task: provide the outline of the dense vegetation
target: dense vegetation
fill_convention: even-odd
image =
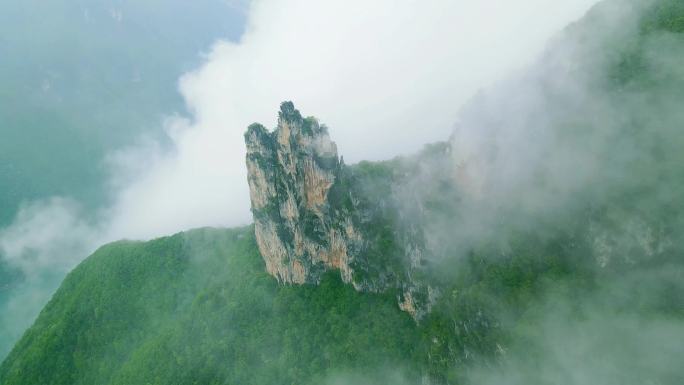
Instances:
[[[569,258],[579,254],[571,239],[556,239],[551,242],[522,236],[509,255],[496,259],[482,250],[469,256],[457,266],[458,274],[449,274],[450,284],[430,315],[418,324],[397,308],[394,294],[362,294],[343,284],[336,273],[327,274],[320,286],[282,286],[266,273],[253,238],[252,227],[233,230],[201,229],[144,243],[123,241],[104,246],[72,272],[0,368],[0,384],[318,384],[353,375],[364,381],[398,371],[403,381],[416,381],[422,374],[449,383],[467,383],[472,372],[483,366],[496,368],[505,348],[516,348],[515,342],[529,337],[531,345],[525,345],[525,354],[543,354],[543,347],[533,348],[538,341],[525,334],[540,327],[549,311],[548,300],[573,299],[571,318],[581,320],[590,313],[586,304],[600,301],[607,311],[680,319],[684,316],[684,291],[677,281],[684,271],[679,264],[673,262],[639,267],[653,273],[646,277],[631,270],[596,272],[585,261]],[[619,286],[629,275],[641,281],[639,288]]]
[[[318,286],[281,286],[265,272],[253,238],[253,228],[234,230],[201,229],[145,243],[120,242],[102,247],[69,275],[53,298],[4,363],[0,372],[0,384],[205,384],[241,383],[266,384],[321,383],[324,377],[352,369],[356,372],[378,368],[405,368],[410,374],[417,344],[416,326],[409,316],[398,309],[391,295],[359,294],[331,274]]]
[[[329,274],[319,286],[281,286],[266,274],[250,227],[236,230],[202,229],[148,242],[120,242],[102,247],[69,275],[54,297],[0,368],[0,382],[4,384],[183,384],[242,383],[265,384],[320,383],[328,377],[347,372],[372,376],[382,369],[393,370],[401,369],[409,379],[429,369],[435,377],[445,377],[448,369],[455,377],[462,367],[455,366],[451,353],[461,357],[463,353],[442,351],[448,346],[472,349],[473,354],[490,354],[501,335],[486,322],[486,296],[520,296],[531,290],[530,285],[542,278],[540,272],[556,262],[530,260],[523,258],[487,266],[476,264],[477,270],[464,275],[467,279],[445,299],[447,304],[420,326],[398,309],[394,295],[361,294],[342,284],[337,274]],[[459,336],[450,330],[456,320],[472,330]]]

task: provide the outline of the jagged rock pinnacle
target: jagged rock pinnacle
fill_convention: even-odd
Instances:
[[[352,251],[361,248],[362,240],[351,220],[332,208],[328,199],[329,192],[339,177],[340,167],[336,145],[330,139],[326,128],[313,118],[303,118],[290,101],[281,104],[277,128],[272,133],[259,124],[250,125],[246,134],[248,179],[258,247],[265,261],[268,272],[284,283],[315,283],[319,281],[323,272],[329,269],[339,269],[345,282],[352,282],[353,274],[350,263],[354,255]]]
[[[343,282],[352,284],[359,291],[382,292],[388,289],[398,289],[398,306],[419,320],[428,310],[439,292],[413,278],[422,267],[421,261],[425,242],[413,227],[399,227],[393,218],[403,200],[393,194],[396,182],[389,171],[365,173],[354,166],[346,166],[338,156],[336,144],[330,140],[327,128],[311,117],[304,118],[291,102],[283,102],[280,107],[277,127],[271,132],[259,124],[251,124],[245,134],[247,151],[246,160],[256,240],[268,272],[281,282],[289,284],[319,283],[325,271],[339,270]],[[368,187],[375,191],[380,185],[384,194],[368,193]]]

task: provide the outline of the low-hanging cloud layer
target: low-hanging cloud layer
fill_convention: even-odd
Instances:
[[[243,131],[254,120],[274,127],[277,107],[282,100],[292,100],[304,114],[314,114],[331,127],[332,136],[346,160],[381,159],[416,150],[425,143],[447,138],[457,117],[459,107],[480,88],[523,66],[541,51],[547,39],[567,24],[582,15],[595,0],[549,2],[544,0],[521,1],[489,0],[485,1],[440,1],[432,2],[402,1],[349,2],[345,1],[259,1],[252,5],[245,34],[239,43],[219,42],[212,48],[203,67],[181,78],[180,88],[192,115],[191,119],[172,119],[168,125],[174,148],[172,152],[148,157],[146,147],[134,153],[145,169],[134,181],[123,188],[114,209],[112,231],[115,237],[150,237],[198,226],[242,224],[251,221],[244,163]]]
[[[461,106],[478,90],[529,64],[542,50],[547,40],[569,23],[581,17],[597,0],[526,0],[396,1],[390,0],[366,1],[262,0],[250,4],[247,29],[239,42],[218,41],[208,52],[205,65],[180,79],[179,87],[190,115],[169,117],[165,123],[171,146],[141,140],[138,146],[113,152],[108,162],[112,169],[111,188],[114,203],[94,214],[81,215],[78,204],[65,199],[53,199],[28,205],[10,227],[0,230],[0,253],[12,266],[38,281],[42,270],[68,271],[98,244],[121,238],[145,239],[202,226],[230,226],[251,222],[245,170],[243,132],[254,120],[274,127],[279,102],[291,99],[304,114],[314,114],[330,127],[332,136],[347,161],[387,158],[417,150],[425,143],[448,138]],[[29,321],[2,320],[17,337]],[[43,291],[38,301],[42,305],[49,291]]]

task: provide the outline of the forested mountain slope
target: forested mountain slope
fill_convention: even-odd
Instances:
[[[71,273],[32,327],[3,364],[0,379],[1,384],[150,384],[293,383],[320,383],[323,377],[347,370],[362,371],[392,365],[409,370],[419,345],[416,326],[408,315],[399,311],[389,295],[360,295],[333,276],[326,277],[320,286],[282,287],[266,273],[255,245],[251,227],[233,230],[201,229],[148,242],[120,242],[102,247]]]

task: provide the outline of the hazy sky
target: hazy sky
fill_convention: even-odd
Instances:
[[[136,142],[141,132],[160,139],[163,134],[162,116],[183,109],[183,98],[177,91],[177,79],[184,73],[202,64],[201,52],[207,51],[216,39],[238,40],[244,26],[244,13],[237,3],[224,0],[200,0],[193,2],[182,0],[25,0],[3,2],[0,18],[0,155],[0,227],[10,224],[21,202],[61,195],[69,196],[92,207],[102,205],[109,192],[104,183],[107,179],[107,168],[101,163],[107,152]]]

